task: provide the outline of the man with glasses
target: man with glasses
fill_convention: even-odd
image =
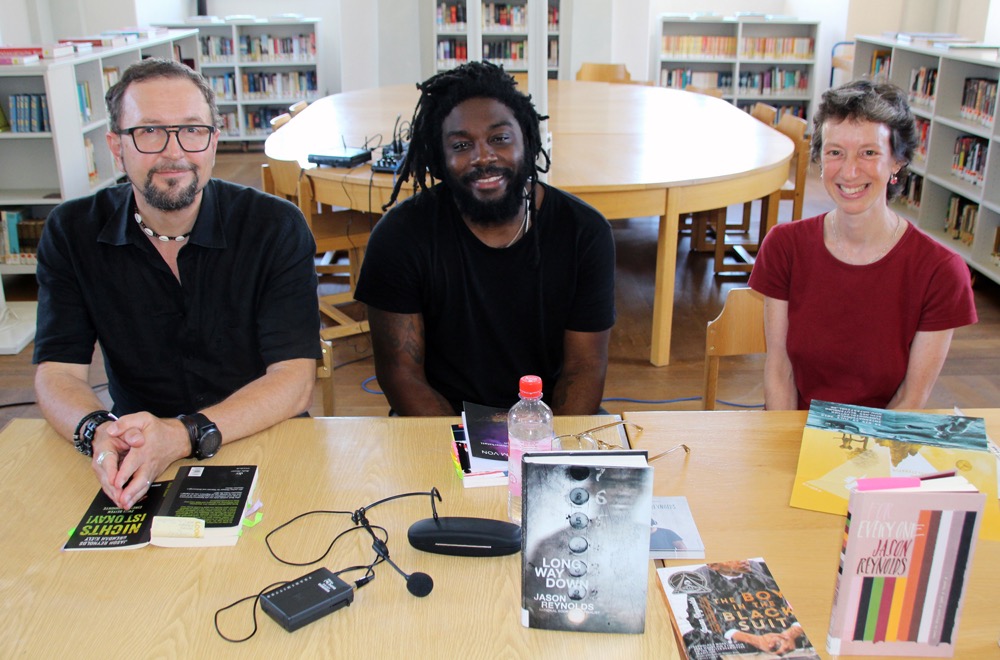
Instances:
[[[49,423],[88,457],[105,493],[119,506],[129,509],[172,462],[185,457],[210,458],[223,443],[247,436],[309,409],[319,352],[314,239],[295,205],[255,190],[211,178],[221,125],[213,92],[203,77],[180,63],[153,58],[131,65],[106,95],[109,149],[127,182],[57,206],[48,217],[38,251],[39,308],[35,352],[37,401]],[[104,354],[112,410],[106,410],[89,384],[88,373],[96,341]]]

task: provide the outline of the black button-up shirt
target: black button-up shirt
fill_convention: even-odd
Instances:
[[[114,414],[148,411],[160,417],[187,414],[214,404],[265,373],[266,366],[293,358],[319,358],[319,322],[314,237],[294,204],[249,188],[213,179],[204,189],[199,213],[191,234],[178,256],[179,281],[133,219],[132,188],[127,183],[57,206],[47,220],[38,251],[39,304],[34,361],[90,364],[96,339],[104,354]]]

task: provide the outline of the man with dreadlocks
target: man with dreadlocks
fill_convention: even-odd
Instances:
[[[548,159],[543,150],[538,123],[543,119],[504,69],[488,63],[471,62],[417,84],[421,94],[411,124],[411,143],[388,207],[394,203],[404,182],[412,177],[415,195],[391,209],[373,229],[355,295],[368,307],[377,378],[393,410],[400,415],[455,415],[466,401],[505,408],[517,401],[519,377],[529,373],[542,377],[547,400],[557,414],[593,414],[599,411],[605,380],[610,329],[614,323],[614,245],[609,223],[595,210],[574,197],[538,181],[538,173],[547,171]],[[539,157],[546,159],[544,167],[535,166]]]

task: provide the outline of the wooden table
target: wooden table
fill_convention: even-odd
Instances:
[[[686,495],[706,548],[706,562],[763,557],[811,641],[824,656],[844,522],[844,517],[788,507],[806,414],[802,412],[655,412],[625,413],[623,417],[645,428],[632,444],[653,454],[683,442],[691,448],[691,454],[672,453],[654,463],[656,470],[655,495]],[[996,612],[996,595],[1000,590],[1000,542],[978,539],[961,618],[955,658],[997,657],[1000,622]],[[967,415],[985,417],[989,436],[1000,438],[1000,409],[963,411]],[[692,564],[701,561],[675,560],[670,565]]]
[[[0,615],[6,630],[0,638],[0,658],[228,658],[396,658],[564,658],[577,657],[677,659],[667,612],[650,562],[646,631],[643,635],[578,634],[524,629],[520,623],[520,554],[498,558],[459,558],[423,553],[409,546],[405,533],[412,522],[430,516],[429,497],[406,498],[378,506],[367,513],[371,522],[386,527],[393,560],[407,573],[424,572],[434,578],[433,592],[423,599],[410,595],[402,578],[386,565],[376,567],[376,580],[357,591],[352,605],[289,634],[264,614],[258,613],[258,633],[242,645],[223,641],[213,629],[214,611],[277,581],[296,579],[322,565],[333,570],[372,561],[371,542],[362,531],[342,538],[324,561],[313,567],[288,567],[271,558],[264,543],[265,533],[298,514],[313,509],[354,510],[389,495],[438,487],[443,496],[437,511],[446,516],[506,517],[506,490],[501,487],[464,489],[452,466],[448,442],[452,418],[327,418],[290,420],[266,432],[225,447],[211,464],[258,463],[265,519],[231,548],[157,548],[80,552],[61,552],[67,531],[77,523],[99,488],[85,460],[41,420],[14,420],[0,435],[5,458],[0,466],[0,499],[6,508],[0,542]],[[336,533],[351,525],[345,516],[312,518],[275,539],[278,552],[302,560],[320,556]],[[224,630],[232,637],[243,637],[252,629],[249,606],[241,606],[220,618]],[[558,418],[556,432],[578,432],[608,421],[604,418]],[[350,581],[362,576],[357,571],[346,576]]]
[[[553,164],[547,182],[589,202],[610,219],[660,216],[650,361],[657,366],[669,364],[679,218],[684,214],[769,197],[767,226],[776,223],[779,191],[787,176],[793,146],[790,140],[719,98],[650,86],[550,80],[548,105]],[[306,171],[306,185],[300,186],[300,202],[305,208],[314,201],[378,213],[388,200],[394,180],[390,174],[372,174],[367,165],[352,169],[318,168],[307,162],[307,155],[345,142],[351,147],[390,141],[397,118],[408,123],[419,95],[413,84],[342,93],[317,100],[265,141],[266,156],[282,160],[298,160]]]

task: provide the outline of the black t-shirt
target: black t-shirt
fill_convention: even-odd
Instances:
[[[204,190],[199,213],[191,235],[178,255],[179,282],[132,218],[132,188],[127,183],[57,206],[48,217],[38,251],[39,306],[34,361],[90,364],[96,339],[103,350],[115,414],[148,411],[160,417],[187,414],[214,404],[263,374],[268,365],[293,358],[319,358],[317,284],[314,262],[315,242],[298,208],[287,201],[221,180],[211,180]]]
[[[388,312],[423,315],[426,339],[425,373],[429,383],[460,411],[463,400],[507,408],[517,401],[519,376],[531,373],[542,377],[546,400],[562,372],[564,331],[599,332],[614,326],[614,245],[610,225],[595,209],[572,196],[546,185],[542,204],[528,233],[510,248],[486,247],[464,224],[445,186],[441,184],[392,208],[376,226],[369,241],[355,297],[370,306]]]

